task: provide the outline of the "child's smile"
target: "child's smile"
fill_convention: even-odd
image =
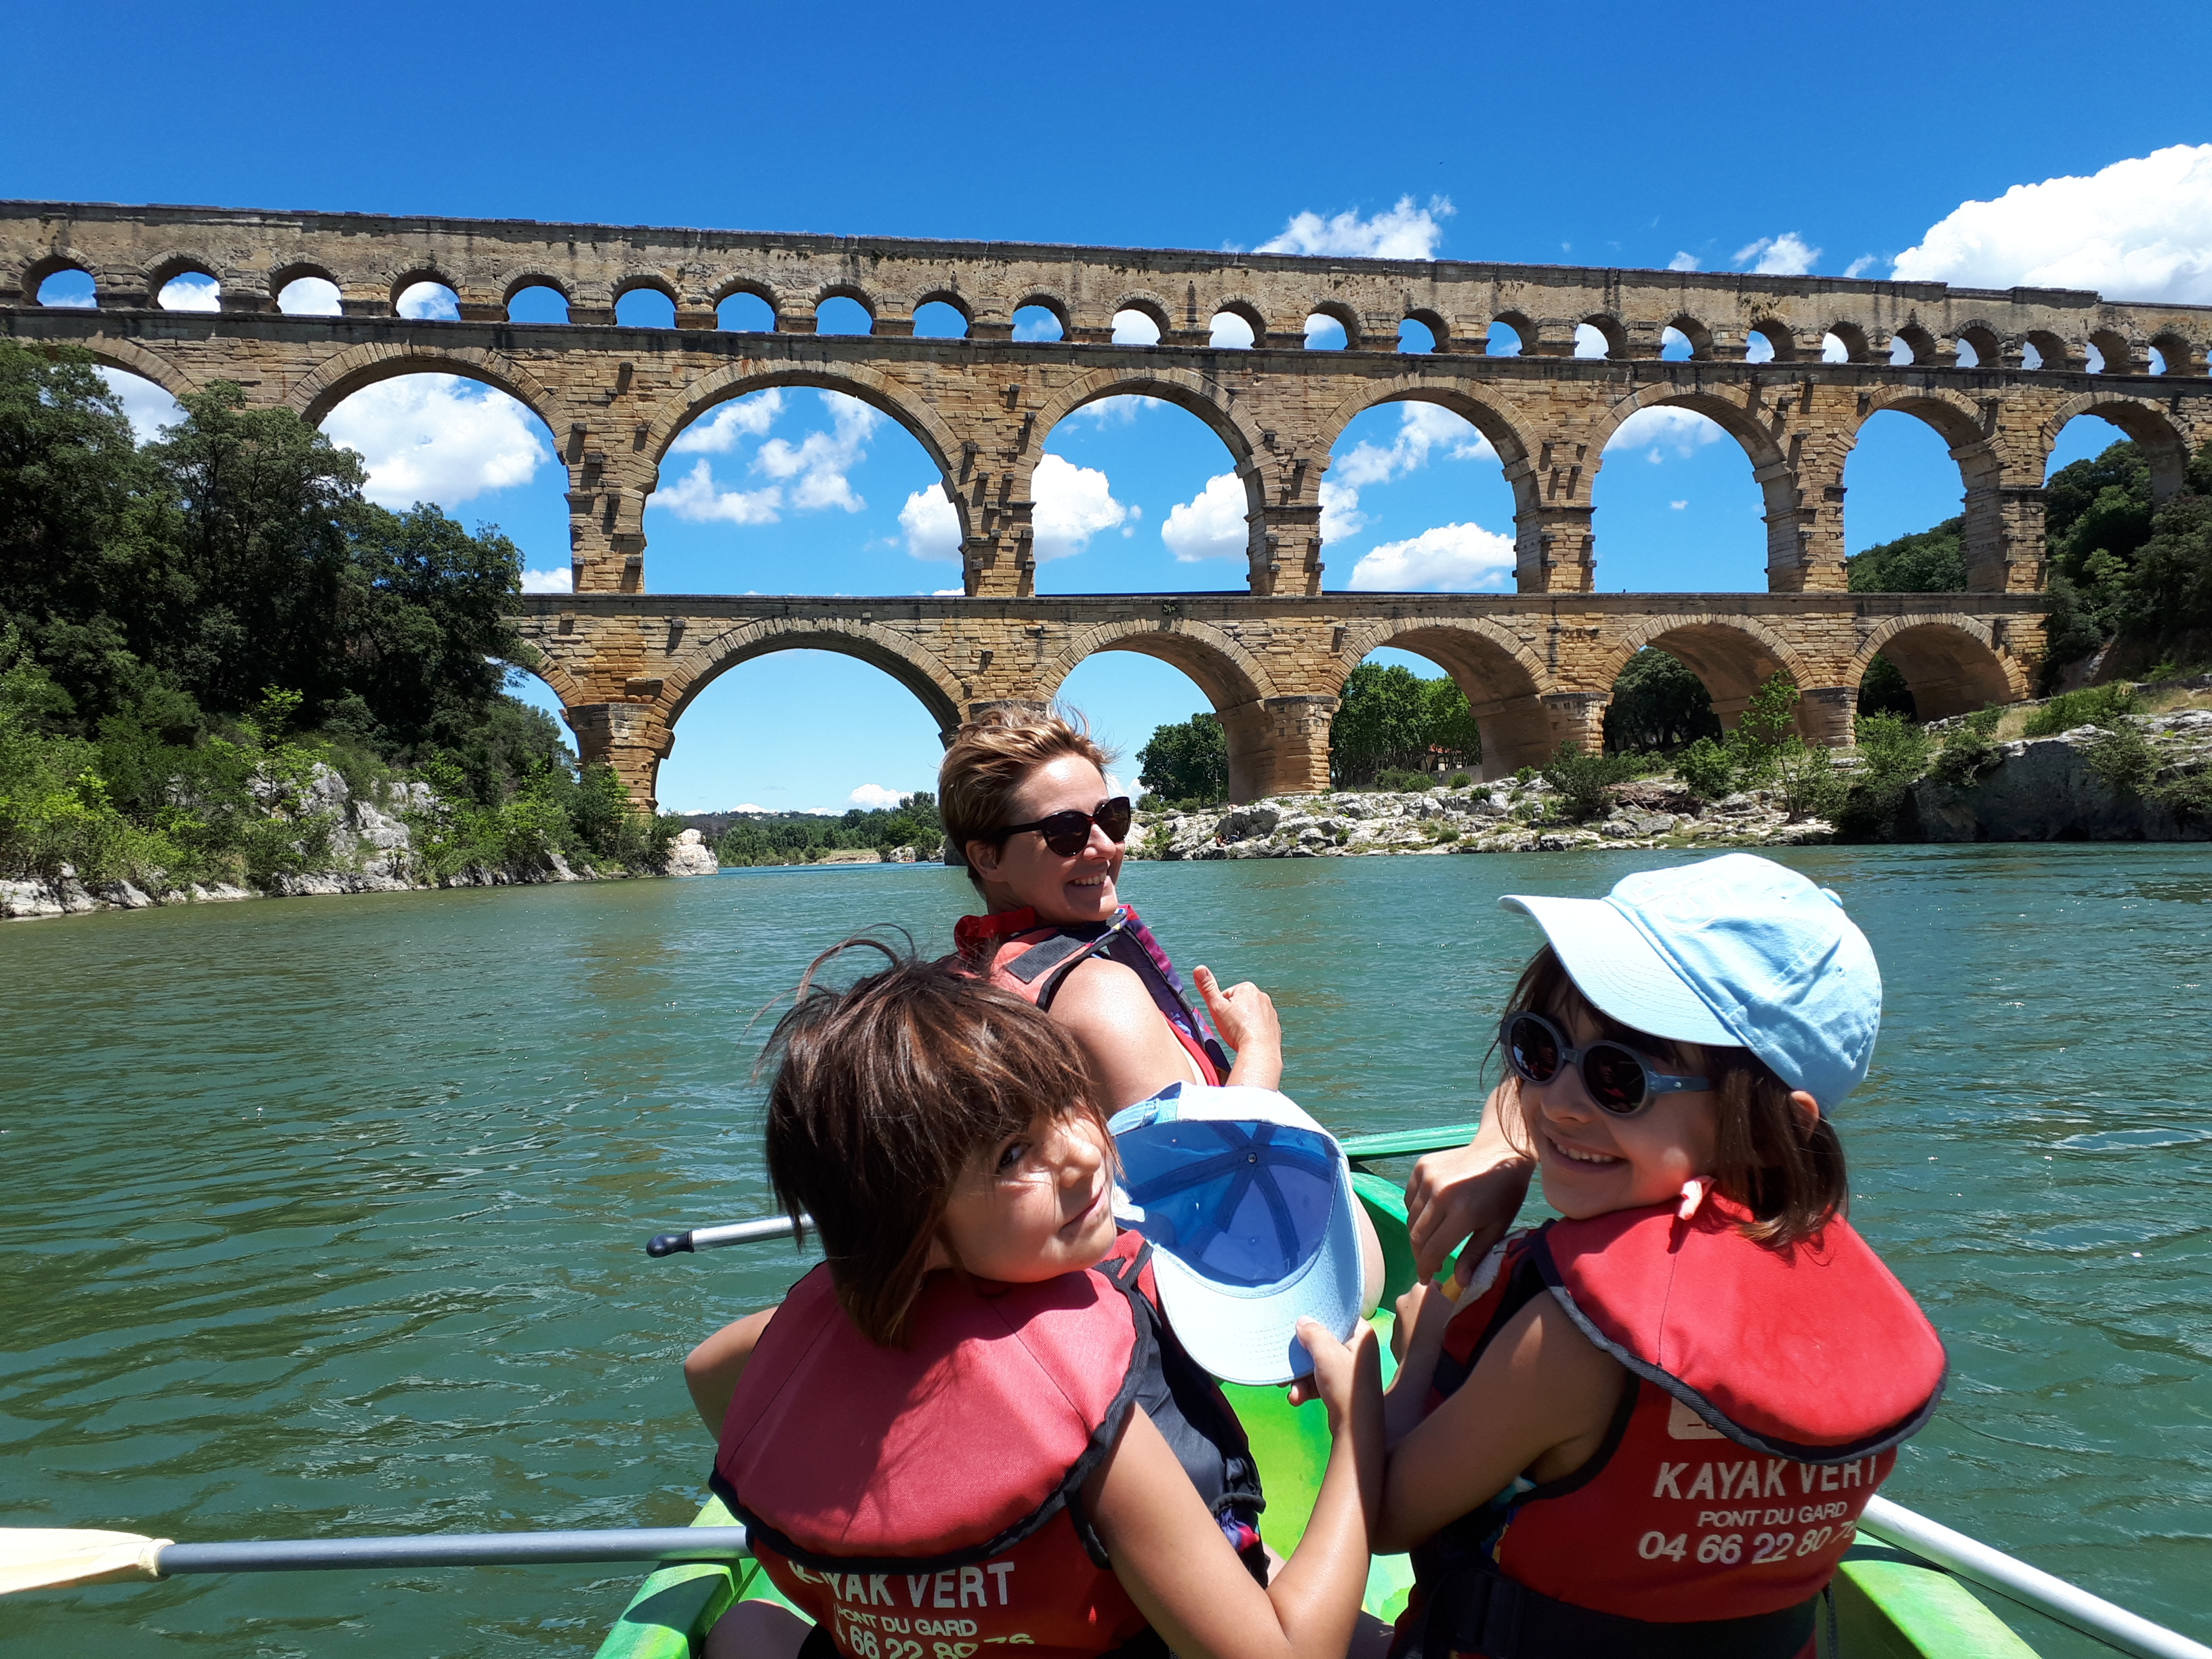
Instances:
[[[1717,1128],[1714,1097],[1709,1091],[1661,1094],[1642,1110],[1627,1116],[1607,1111],[1592,1101],[1577,1066],[1565,1066],[1547,1084],[1517,1083],[1526,1123],[1536,1152],[1547,1202],[1570,1218],[1583,1218],[1674,1199],[1687,1179],[1711,1175],[1715,1166]],[[1584,1006],[1551,1014],[1578,1048],[1602,1035]],[[1701,1062],[1692,1048],[1681,1068],[1694,1072]]]

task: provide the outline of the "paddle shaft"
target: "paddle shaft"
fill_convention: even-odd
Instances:
[[[2142,1659],[2212,1659],[2211,1649],[1877,1495],[1870,1498],[1859,1524],[1861,1531],[1910,1551],[1952,1572]]]
[[[647,1254],[654,1258],[767,1240],[791,1234],[791,1222],[784,1217],[769,1218],[691,1229],[686,1231],[655,1235],[647,1243]],[[1462,1146],[1472,1140],[1480,1126],[1465,1124],[1347,1139],[1340,1144],[1349,1161],[1413,1156]],[[805,1224],[811,1226],[811,1218],[801,1218]]]
[[[732,1562],[751,1557],[744,1527],[650,1528],[360,1538],[355,1539],[167,1544],[155,1557],[158,1576],[313,1570],[453,1567],[471,1565],[612,1562]]]

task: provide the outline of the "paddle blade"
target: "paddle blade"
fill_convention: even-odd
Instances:
[[[0,1528],[0,1595],[21,1590],[127,1577],[159,1577],[155,1558],[169,1541],[121,1532],[88,1529]]]

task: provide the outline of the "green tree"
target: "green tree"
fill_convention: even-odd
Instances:
[[[1140,787],[1162,800],[1211,803],[1225,799],[1228,793],[1228,762],[1225,737],[1218,717],[1210,712],[1199,712],[1185,722],[1159,726],[1139,755]]]
[[[1449,676],[1425,679],[1402,665],[1362,662],[1348,676],[1331,729],[1332,780],[1340,787],[1357,787],[1372,784],[1384,772],[1418,772],[1429,778],[1440,763],[1449,771],[1479,765],[1482,750],[1479,730],[1463,692]]]
[[[1614,683],[1605,716],[1604,744],[1609,752],[1673,751],[1701,738],[1720,738],[1723,730],[1712,711],[1710,693],[1697,675],[1676,658],[1656,647],[1645,647],[1632,657]]]
[[[1963,515],[1948,520],[1925,531],[1912,533],[1871,547],[1845,561],[1847,585],[1850,592],[1958,592],[1966,588]]]

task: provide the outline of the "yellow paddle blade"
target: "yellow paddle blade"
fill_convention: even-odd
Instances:
[[[0,1528],[0,1595],[27,1589],[126,1577],[160,1577],[155,1562],[160,1551],[173,1540],[106,1530]]]

